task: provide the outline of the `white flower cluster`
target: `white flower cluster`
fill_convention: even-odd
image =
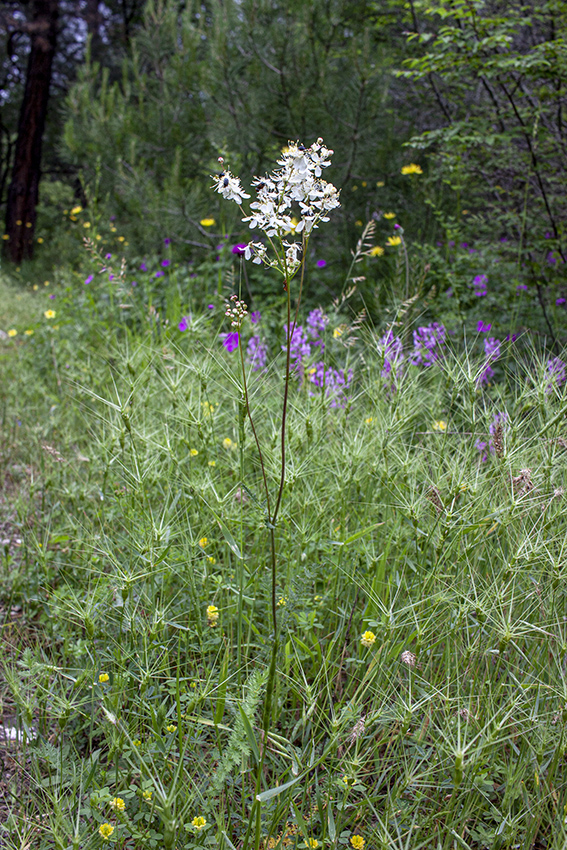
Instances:
[[[334,152],[325,147],[322,138],[307,148],[298,143],[289,143],[278,163],[280,167],[271,174],[253,181],[257,199],[250,204],[251,214],[242,219],[252,228],[259,228],[270,238],[277,237],[283,245],[285,256],[273,260],[268,257],[266,246],[260,242],[250,242],[245,249],[245,257],[256,263],[283,267],[290,278],[300,265],[301,243],[283,241],[283,237],[291,233],[309,235],[320,221],[329,221],[327,213],[340,205],[339,192],[334,185],[321,178],[322,170],[330,165],[330,157]],[[251,197],[242,190],[239,179],[224,171],[214,178],[216,190],[226,198],[241,204],[243,198]],[[295,208],[298,212],[299,220],[292,215]]]
[[[237,298],[237,297],[234,293],[230,298],[232,304],[227,301],[225,305],[225,315],[231,319],[231,327],[240,327],[247,314],[247,304]]]

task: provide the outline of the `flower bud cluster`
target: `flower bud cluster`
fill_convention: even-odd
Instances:
[[[225,315],[231,319],[231,327],[240,327],[244,319],[247,315],[247,304],[237,298],[237,297],[234,293],[230,298],[232,305],[228,302],[226,302],[226,308]]]
[[[322,179],[322,170],[331,164],[330,158],[333,153],[319,139],[308,148],[297,142],[290,142],[278,163],[279,167],[272,174],[252,180],[256,191],[256,199],[250,205],[251,214],[242,219],[252,229],[257,228],[263,231],[268,238],[276,237],[281,240],[290,233],[308,236],[320,221],[329,221],[328,213],[340,205],[339,192],[334,185]],[[290,278],[301,263],[300,255],[301,243],[281,241],[286,255],[273,260],[268,257],[265,245],[259,242],[250,242],[245,251],[245,257],[259,264],[263,263],[270,266],[285,266],[285,274]],[[243,198],[249,197],[241,188],[239,180],[226,170],[215,177],[215,189],[225,197],[241,204]],[[292,214],[292,209],[299,212],[299,222]]]

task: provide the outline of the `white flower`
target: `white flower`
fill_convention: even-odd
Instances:
[[[239,178],[234,176],[228,170],[212,177],[216,182],[216,191],[223,195],[223,197],[229,200],[233,200],[240,205],[243,199],[250,198],[249,194],[245,193],[240,184]]]

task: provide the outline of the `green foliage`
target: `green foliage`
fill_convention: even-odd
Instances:
[[[1,585],[6,652],[2,698],[26,738],[9,744],[30,769],[26,787],[13,799],[2,837],[7,846],[99,847],[99,827],[113,826],[112,842],[130,848],[240,846],[256,805],[261,841],[345,848],[357,834],[370,846],[452,847],[455,834],[471,848],[530,846],[538,839],[559,850],[565,841],[563,776],[565,707],[564,438],[565,391],[550,380],[545,357],[520,344],[508,350],[499,382],[482,391],[477,382],[485,358],[461,341],[430,369],[408,365],[393,392],[376,331],[348,332],[348,304],[331,316],[325,348],[327,363],[355,368],[348,407],[334,408],[298,380],[291,389],[289,458],[278,538],[285,565],[279,585],[281,635],[270,732],[264,736],[261,719],[270,655],[268,553],[261,480],[253,436],[243,415],[237,359],[220,345],[215,317],[196,313],[185,334],[145,309],[123,311],[100,277],[78,294],[56,292],[57,319],[38,322],[33,337],[3,341],[1,391],[3,465],[15,484],[22,545],[3,544]],[[266,373],[249,373],[250,392],[271,481],[277,479],[282,354],[276,354]],[[485,462],[477,449],[498,411],[510,417]],[[253,779],[264,748],[266,753],[260,789]],[[209,604],[220,612],[215,625],[206,614]]]

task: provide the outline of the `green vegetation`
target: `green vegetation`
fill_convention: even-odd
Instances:
[[[156,2],[132,4],[132,26],[118,51],[110,25],[91,34],[86,59],[49,120],[49,155],[66,167],[44,175],[33,233],[36,255],[16,265],[3,259],[0,290],[0,846],[4,850],[421,850],[564,850],[567,845],[566,515],[567,309],[563,224],[565,3],[435,2],[216,2]],[[9,149],[0,149],[0,176],[8,174]]]

